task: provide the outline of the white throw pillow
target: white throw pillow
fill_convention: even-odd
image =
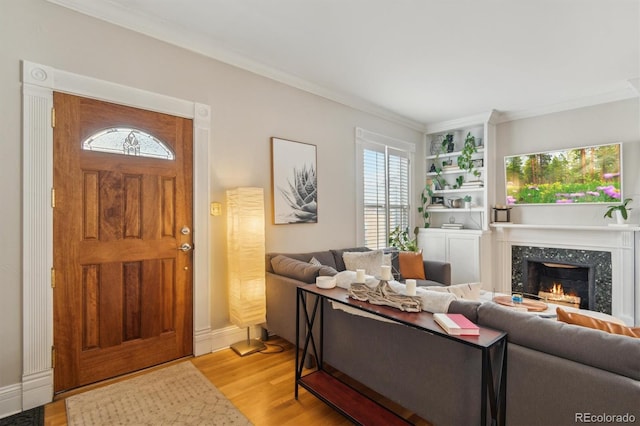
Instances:
[[[465,284],[460,284],[448,286],[426,286],[421,288],[433,291],[446,292],[453,294],[459,299],[472,300],[477,301],[480,297],[481,287],[481,283],[469,283]]]
[[[389,255],[385,258],[382,250],[372,250],[374,251],[356,252],[343,252],[343,258],[346,269],[351,271],[355,271],[358,269],[365,269],[365,274],[375,276],[380,276],[380,266],[385,265],[390,265],[391,260]]]

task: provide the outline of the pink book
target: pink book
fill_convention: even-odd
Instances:
[[[453,314],[435,313],[433,315],[434,319],[448,334],[455,335],[479,335],[479,327],[461,314]]]

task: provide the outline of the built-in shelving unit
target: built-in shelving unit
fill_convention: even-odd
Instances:
[[[463,229],[477,229],[488,230],[490,205],[493,200],[491,190],[495,180],[493,173],[493,145],[495,138],[495,126],[491,122],[494,112],[428,126],[425,136],[425,185],[431,189],[431,200],[426,209],[430,216],[430,228],[440,228],[444,224],[452,222],[463,224]],[[471,157],[474,164],[471,171],[458,167],[458,160],[463,154],[463,148],[468,134],[474,137],[476,148]],[[448,134],[453,136],[453,150],[443,148],[442,142]],[[465,208],[462,199],[466,196],[471,197],[471,206]],[[456,198],[460,206],[456,205]]]
[[[452,267],[452,283],[481,282],[488,288],[491,282],[491,229],[489,225],[491,206],[495,201],[494,191],[495,183],[495,129],[494,118],[496,114],[492,111],[488,113],[428,126],[424,139],[425,147],[425,184],[431,191],[431,204],[425,208],[429,215],[430,226],[419,230],[418,245],[423,251],[423,259],[438,260],[450,263]],[[476,148],[471,157],[474,162],[471,174],[467,169],[458,167],[458,158],[462,155],[467,134],[474,137]],[[443,152],[442,143],[448,133],[453,135],[454,148],[447,152]],[[466,208],[454,203],[453,199],[462,199],[466,196],[471,197],[471,206]],[[460,230],[450,223],[463,224]],[[479,176],[474,175],[473,171],[477,171]],[[433,183],[439,180],[440,186]]]

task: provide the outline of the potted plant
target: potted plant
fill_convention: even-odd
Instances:
[[[442,142],[442,149],[448,153],[450,153],[454,151],[455,147],[454,140],[453,142],[454,135],[450,133],[446,134]]]
[[[465,195],[463,198],[465,205],[464,207],[467,209],[471,208],[471,204],[472,198],[470,195]]]
[[[399,226],[395,226],[397,227],[389,234],[388,242],[390,247],[394,247],[399,249],[401,251],[418,251],[417,238],[415,237],[411,239],[409,238],[408,229],[402,230]],[[417,233],[417,228],[413,231]]]
[[[603,217],[611,218],[614,213],[616,217],[616,224],[624,224],[624,221],[628,219],[630,208],[626,208],[628,204],[633,201],[631,198],[625,198],[621,204],[609,206]]]
[[[460,155],[458,156],[457,161],[458,166],[462,169],[466,171],[476,177],[480,177],[480,173],[478,170],[474,170],[474,164],[473,155],[477,152],[477,148],[475,144],[475,137],[469,132],[466,137],[464,145]]]

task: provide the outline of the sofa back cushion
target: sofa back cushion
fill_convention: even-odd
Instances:
[[[281,255],[293,259],[300,261],[309,263],[313,257],[316,259],[323,265],[329,266],[337,270],[336,265],[332,251],[326,250],[328,251],[323,251],[304,253],[266,253],[266,272],[278,273],[273,270],[273,269],[271,260],[275,257]]]
[[[478,307],[478,324],[488,327],[508,332],[508,341],[525,347],[632,378],[640,381],[640,340],[629,337],[611,334],[601,331],[564,323],[553,319],[541,318],[533,314],[517,312],[492,302],[487,302]]]
[[[315,283],[316,279],[319,275],[326,275],[331,276],[338,272],[334,268],[327,266],[318,266],[282,255],[278,255],[271,259],[272,268],[274,273],[306,283]]]

